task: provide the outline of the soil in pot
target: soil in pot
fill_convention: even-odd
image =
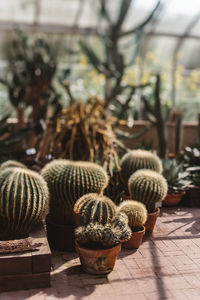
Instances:
[[[145,233],[145,227],[143,226],[144,227],[132,228],[131,227],[132,231],[132,235],[130,239],[126,242],[123,243],[123,247],[127,249],[138,249],[142,242],[143,236]]]
[[[51,219],[51,216],[48,214],[46,217],[46,222],[47,236],[49,244],[51,248],[52,249],[60,251],[75,251],[75,226],[73,225],[62,225],[54,223]]]
[[[181,201],[183,196],[185,193],[185,191],[178,193],[169,193],[162,202],[162,206],[166,206],[164,207],[170,206],[174,206],[178,205]]]
[[[80,246],[76,240],[75,242],[76,250],[80,258],[81,265],[83,270],[88,273],[101,275],[110,273],[113,270],[117,256],[117,255],[121,250],[121,243],[118,244],[112,248],[104,249],[94,249],[86,248],[81,245]]]
[[[146,222],[145,224],[146,232],[151,233],[152,233],[156,223],[157,217],[158,217],[160,213],[160,209],[158,208],[155,209],[157,210],[153,213],[148,213],[148,217]]]

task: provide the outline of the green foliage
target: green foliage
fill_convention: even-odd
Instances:
[[[50,214],[55,223],[62,224],[73,224],[74,222],[73,210],[75,202],[82,196],[89,193],[94,193],[101,194],[108,183],[108,177],[106,173],[103,168],[94,163],[81,161],[74,161],[58,159],[51,162],[46,165],[43,169],[41,173],[48,185],[50,193]]]
[[[143,150],[137,149],[139,150],[133,150],[127,153],[122,157],[121,164],[121,178],[123,182],[127,185],[129,179],[132,174],[136,171],[140,169],[148,169],[153,170],[159,173],[162,173],[162,165],[161,161],[158,156],[149,151]]]
[[[93,193],[88,194],[84,195],[75,203],[74,207],[74,211],[75,215],[80,219],[81,225],[86,225],[92,222],[93,223],[97,222],[103,225],[110,223],[115,216],[116,214],[116,208],[114,203],[109,198]]]
[[[131,228],[134,227],[139,227],[144,226],[145,223],[147,219],[147,210],[144,204],[140,202],[132,200],[128,200],[124,201],[120,204],[119,211],[125,213],[128,217],[129,221],[129,225]]]
[[[5,79],[1,78],[0,82],[7,87],[9,95],[9,99],[15,108],[25,108],[31,105],[32,109],[31,115],[28,118],[34,121],[38,121],[46,118],[47,106],[49,102],[57,109],[59,104],[58,101],[58,96],[53,88],[52,81],[56,71],[57,66],[56,55],[55,51],[52,48],[43,38],[37,38],[33,41],[20,31],[16,31],[17,35],[12,41],[11,45],[8,46],[9,52],[8,50],[9,55],[8,60],[9,61],[7,77]]]
[[[120,242],[123,242],[128,240],[131,236],[131,231],[128,225],[128,219],[125,214],[121,213],[119,213],[113,221],[112,223],[103,225],[99,223],[90,223],[86,226],[81,226],[77,228],[75,232],[75,236],[78,242],[82,245],[86,247],[95,248],[109,248],[113,247]]]
[[[146,207],[148,211],[148,213],[154,212],[155,210],[155,203],[164,200],[168,190],[168,187],[166,179],[160,174],[154,171],[150,170],[141,169],[132,174],[128,182],[128,187],[131,198],[143,203]]]
[[[185,190],[190,183],[190,179],[189,181],[188,178],[189,173],[184,170],[183,163],[179,162],[175,159],[164,159],[162,160],[163,168],[163,175],[167,181],[168,185],[168,193],[176,193]]]
[[[35,172],[24,168],[8,168],[4,169],[0,174],[0,187],[1,185],[0,194],[0,240],[21,238],[25,237],[43,218],[47,210],[48,206],[48,195],[49,197],[48,189],[46,183],[42,177]]]
[[[143,31],[148,23],[154,18],[160,7],[160,1],[158,1],[154,9],[145,20],[135,27],[127,31],[123,30],[127,15],[132,1],[130,0],[122,0],[116,20],[112,20],[105,0],[100,0],[99,18],[100,22],[98,28],[98,37],[103,49],[103,57],[101,58],[97,51],[86,42],[81,42],[80,44],[82,49],[97,72],[105,75],[105,93],[106,105],[112,110],[113,114],[118,116],[120,118],[127,118],[127,111],[132,107],[131,103],[133,96],[138,88],[142,88],[147,85],[138,85],[140,86],[125,84],[124,85],[123,78],[128,68],[134,63],[139,51]],[[132,48],[135,43],[135,49],[129,49],[133,52],[129,60],[125,60],[127,48]],[[125,39],[130,36],[133,38],[133,42],[130,46]],[[123,99],[119,96],[123,94],[125,99]]]

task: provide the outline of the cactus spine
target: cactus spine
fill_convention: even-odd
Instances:
[[[9,168],[13,168],[17,167],[22,168],[27,168],[25,165],[17,161],[13,160],[9,160],[5,161],[5,162],[1,164],[0,171],[1,173],[4,169]]]
[[[116,214],[116,208],[114,203],[109,198],[94,193],[90,193],[83,196],[75,203],[74,210],[74,214],[78,217],[80,222],[82,225],[86,225],[90,223],[90,222],[94,223],[97,222],[103,225],[110,223],[115,216]]]
[[[99,248],[109,248],[115,246],[117,243],[127,241],[131,236],[131,231],[128,225],[128,218],[122,213],[121,213],[109,224],[104,225],[97,223],[90,223],[86,226],[81,226],[77,228],[75,232],[75,236],[78,242],[83,245],[85,246]]]
[[[128,180],[132,174],[136,171],[140,169],[148,169],[153,170],[159,173],[162,173],[162,163],[158,156],[149,151],[138,149],[140,150],[133,150],[127,153],[122,157],[121,164],[121,178],[124,183],[127,184]]]
[[[125,213],[127,216],[129,221],[129,225],[131,228],[134,227],[143,227],[147,219],[147,210],[144,204],[137,201],[131,200],[127,200],[123,202],[122,202],[119,208],[119,211]]]
[[[89,193],[95,193],[102,194],[104,189],[108,183],[108,177],[106,173],[103,168],[94,163],[79,161],[72,161],[62,159],[64,160],[55,160],[44,167],[41,174],[46,181],[48,185],[50,193],[50,214],[54,222],[60,224],[74,224],[73,209],[75,202],[82,196]]]
[[[161,201],[164,199],[167,193],[168,189],[167,181],[165,179],[162,175],[156,172],[151,170],[147,170],[143,169],[144,170],[139,170],[132,174],[128,182],[128,186],[130,195],[132,199],[135,199],[140,202],[144,203],[149,213],[154,212],[155,210],[155,206],[156,202]]]
[[[15,168],[12,170],[9,168],[1,172],[0,177],[0,187],[1,185],[0,194],[0,240],[9,239],[22,238],[26,236],[31,231],[34,226],[40,222],[46,211],[48,207],[48,189],[46,183],[40,175],[35,172],[25,169],[19,168]]]

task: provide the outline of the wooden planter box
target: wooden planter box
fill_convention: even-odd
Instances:
[[[51,255],[50,249],[47,241],[46,234],[42,223],[39,227],[29,234],[29,237],[31,241],[31,244],[38,244],[38,246],[35,250],[31,251],[14,253],[10,254],[0,254],[0,292],[4,292],[14,290],[19,290],[33,288],[42,288],[51,286],[50,285]]]

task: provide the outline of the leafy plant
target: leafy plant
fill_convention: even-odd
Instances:
[[[22,31],[16,31],[17,36],[11,43],[8,48],[10,50],[8,60],[9,61],[7,74],[6,78],[1,78],[0,82],[7,86],[10,101],[17,111],[18,113],[18,117],[23,116],[25,109],[30,106],[32,110],[28,118],[33,123],[37,122],[41,119],[46,119],[47,110],[49,103],[57,109],[59,105],[59,96],[55,91],[52,82],[57,67],[56,54],[52,47],[42,38],[37,38],[34,40],[29,39]]]
[[[178,193],[186,189],[189,184],[190,184],[190,180],[188,178],[189,174],[184,168],[183,163],[179,162],[175,159],[164,159],[162,160],[163,168],[163,175],[167,181],[168,185],[168,193]]]

